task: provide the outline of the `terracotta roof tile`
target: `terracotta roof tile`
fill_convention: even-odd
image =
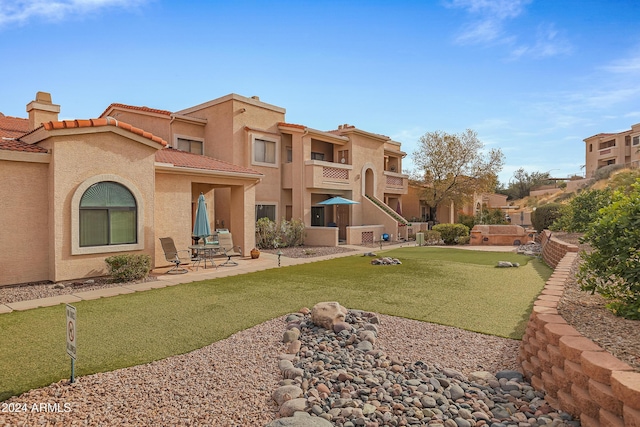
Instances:
[[[0,141],[0,150],[5,150],[26,152],[39,153],[47,153],[47,150],[37,145],[33,144],[28,144],[18,140],[14,139],[4,139],[4,136]]]
[[[251,174],[257,177],[261,176],[262,174],[254,170],[215,159],[210,157],[177,150],[172,148],[164,148],[156,152],[155,157],[157,162],[173,164],[174,166],[207,170],[236,173]]]
[[[3,137],[16,138],[23,135],[29,131],[28,119],[14,117],[10,116],[6,116],[0,113],[0,138]]]
[[[113,103],[108,106],[100,116],[101,117],[105,115],[107,111],[108,111],[112,108],[116,108],[133,110],[140,111],[155,113],[169,116],[174,113],[166,110],[155,109],[144,106],[134,106],[123,104],[117,103]]]
[[[292,128],[306,129],[306,126],[298,124],[295,124],[283,122],[279,122],[278,125],[279,126],[294,127]]]
[[[143,130],[135,127],[127,123],[111,118],[99,118],[99,119],[77,120],[52,121],[42,124],[46,130],[77,128],[90,127],[111,126],[115,126],[146,138],[164,146],[168,145],[166,141],[161,138]]]

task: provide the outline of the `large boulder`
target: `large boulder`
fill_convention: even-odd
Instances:
[[[347,309],[339,304],[338,302],[321,302],[314,306],[311,311],[311,321],[316,325],[331,330],[336,323],[344,322],[347,314]]]

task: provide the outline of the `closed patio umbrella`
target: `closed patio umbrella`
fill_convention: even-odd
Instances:
[[[204,194],[202,192],[198,199],[195,222],[194,220],[193,237],[204,238],[211,235],[211,232]]]

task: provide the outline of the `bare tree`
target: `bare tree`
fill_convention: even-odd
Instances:
[[[419,139],[420,145],[412,154],[413,162],[417,169],[412,175],[412,180],[423,187],[422,195],[429,206],[431,219],[437,223],[437,209],[440,204],[447,203],[461,204],[470,199],[476,193],[493,191],[497,183],[497,175],[502,169],[504,162],[504,156],[500,149],[492,149],[485,153],[483,149],[485,145],[478,139],[475,131],[469,129],[458,134],[450,134],[441,131],[427,132]]]

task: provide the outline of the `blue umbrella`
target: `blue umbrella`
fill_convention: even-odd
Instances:
[[[338,196],[331,198],[318,203],[320,205],[342,205],[359,204],[359,202],[348,199]]]
[[[318,203],[320,205],[346,205],[359,204],[359,202],[348,199],[338,196],[331,198]],[[336,211],[336,223],[340,225],[340,222],[339,211]]]
[[[193,231],[193,236],[203,238],[211,235],[211,232],[204,194],[202,192],[198,199],[198,203],[197,208]]]

